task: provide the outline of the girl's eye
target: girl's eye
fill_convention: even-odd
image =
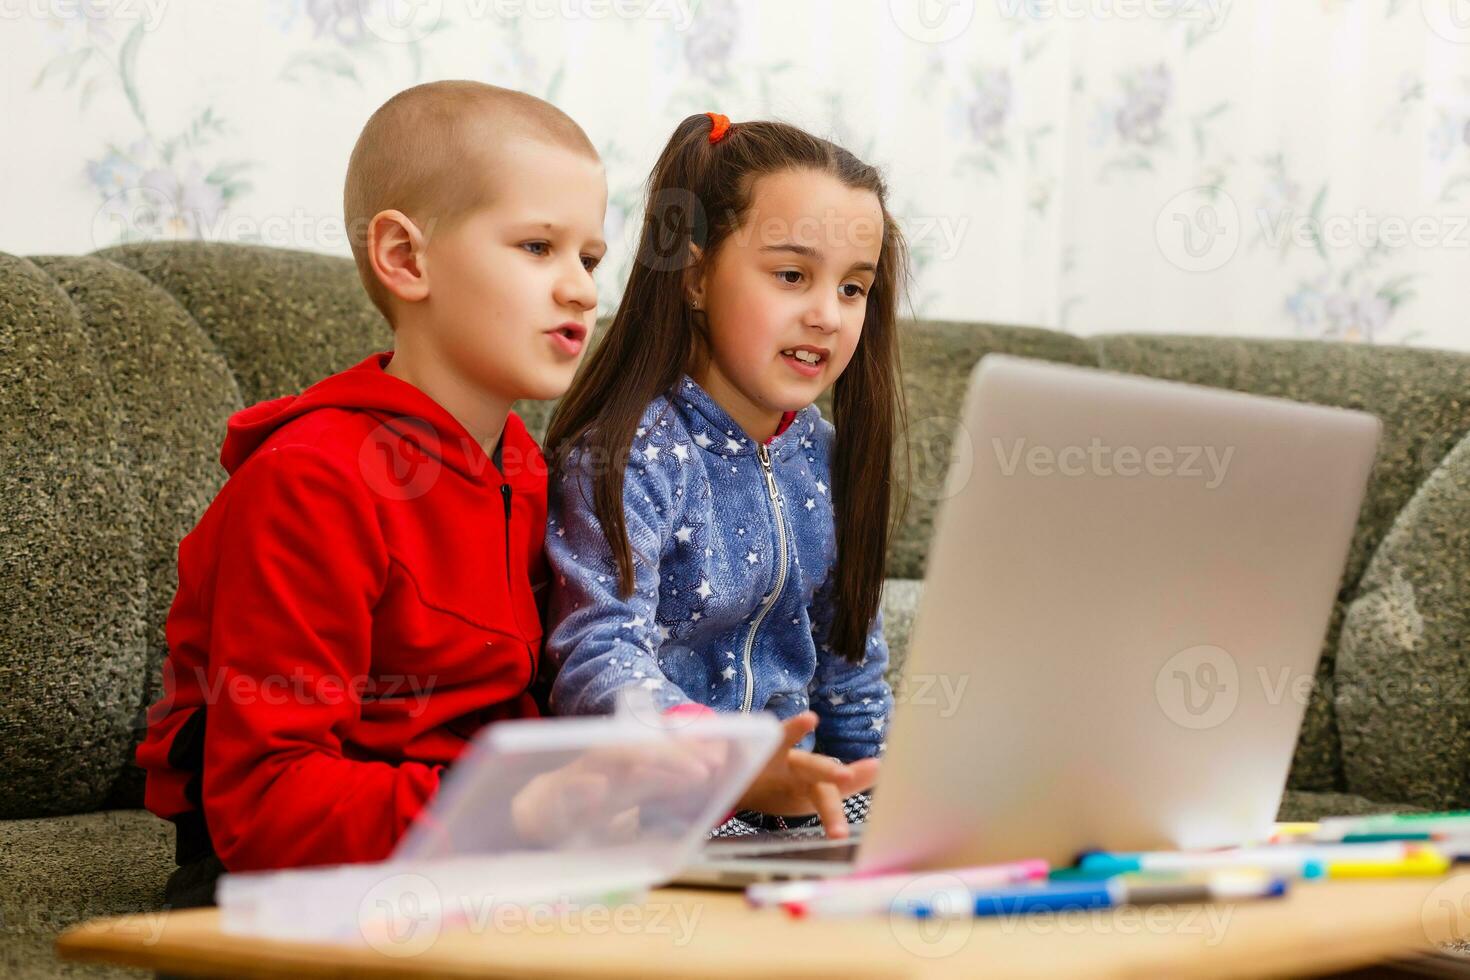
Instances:
[[[798,270],[780,270],[773,274],[785,283],[793,285],[797,284],[801,281],[803,274]],[[793,278],[784,278],[786,277],[795,277]]]
[[[847,298],[857,298],[866,294],[866,289],[858,283],[845,283],[840,287],[843,291],[843,295]]]
[[[531,241],[521,243],[521,247],[534,255],[541,256],[549,253],[549,243],[544,241]]]
[[[584,267],[589,273],[594,271],[598,266],[600,262],[600,257],[589,255],[582,255],[582,262]]]

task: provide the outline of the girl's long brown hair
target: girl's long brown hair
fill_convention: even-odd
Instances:
[[[835,612],[828,643],[851,663],[863,660],[869,628],[879,609],[888,543],[899,508],[893,506],[895,433],[906,424],[906,408],[899,376],[898,309],[908,278],[908,254],[900,229],[887,209],[886,187],[878,171],[839,146],[790,125],[772,121],[738,122],[719,143],[710,144],[711,117],[699,113],[680,122],[649,177],[642,232],[630,278],[612,323],[554,413],[545,442],[549,458],[561,469],[578,440],[593,483],[593,507],[617,565],[620,594],[630,596],[634,587],[634,558],[627,538],[623,507],[624,474],[637,423],[651,401],[672,389],[707,339],[705,320],[687,302],[695,244],[702,263],[711,262],[725,238],[738,229],[749,212],[755,179],[775,172],[809,170],[829,174],[849,187],[871,191],[878,198],[884,221],[880,259],[868,297],[861,336],[851,362],[833,387],[832,412],[836,438],[832,461],[832,490],[836,525]]]

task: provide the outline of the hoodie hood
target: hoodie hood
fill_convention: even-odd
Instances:
[[[362,412],[393,429],[394,435],[414,443],[419,450],[470,479],[501,483],[502,477],[476,441],[457,419],[420,389],[383,371],[394,355],[392,351],[373,354],[351,368],[316,383],[298,395],[283,396],[245,408],[230,417],[219,460],[231,475],[281,427],[314,411],[327,408]],[[539,450],[514,412],[508,415],[502,439],[502,454],[515,447],[523,460]]]

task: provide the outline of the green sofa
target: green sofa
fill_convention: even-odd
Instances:
[[[62,964],[50,952],[57,931],[90,917],[158,909],[172,861],[172,828],[142,809],[142,779],[130,760],[158,686],[166,614],[175,591],[175,549],[222,481],[218,452],[228,414],[259,400],[295,391],[391,343],[389,332],[363,293],[350,260],[262,247],[191,243],[111,247],[88,256],[0,257],[0,669],[0,969],[6,975],[140,975],[138,971]],[[908,323],[902,343],[914,456],[911,504],[891,556],[885,607],[896,667],[901,663],[947,454],[950,427],[972,364],[991,350],[1369,410],[1385,420],[1384,442],[1348,561],[1281,817],[1470,805],[1470,773],[1464,749],[1470,710],[1470,456],[1470,355],[1310,342],[1143,335],[1073,336],[1044,330],[961,323]],[[549,406],[521,406],[539,436]]]

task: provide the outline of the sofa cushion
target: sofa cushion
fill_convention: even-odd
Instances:
[[[114,246],[93,254],[139,272],[170,293],[209,336],[230,366],[245,405],[301,390],[323,378],[352,366],[373,352],[392,348],[391,328],[368,299],[351,259],[263,246],[189,242],[160,242]]]
[[[143,810],[111,810],[71,816],[0,821],[0,971],[0,975],[18,977],[149,977],[152,972],[59,961],[53,950],[54,937],[73,924],[100,916],[155,912],[163,908],[163,887],[173,868],[173,826]]]
[[[1470,747],[1470,552],[1470,440],[1463,440],[1414,494],[1374,554],[1346,616],[1337,655],[1335,691],[1347,786],[1352,792],[1439,808],[1470,807],[1470,771],[1465,763]]]
[[[87,811],[101,806],[130,755],[134,714],[143,696],[146,650],[145,619],[146,590],[140,490],[128,467],[119,408],[77,308],[49,275],[28,260],[0,254],[0,443],[6,450],[0,457],[0,786],[0,818]]]
[[[903,579],[922,579],[938,506],[946,492],[946,476],[972,368],[987,353],[998,352],[1053,361],[1090,365],[1096,361],[1087,341],[1072,335],[1045,329],[937,321],[903,321],[900,336],[901,374],[907,406],[907,427],[896,448],[908,465],[896,468],[893,507],[902,514],[890,543],[886,567],[887,576]],[[830,392],[817,401],[825,418],[832,419]]]
[[[168,294],[136,272],[94,256],[33,257],[35,264],[54,278],[77,308],[88,340],[114,396],[125,463],[140,489],[140,530],[148,585],[143,696],[134,708],[134,745],[145,731],[145,708],[160,696],[161,667],[167,648],[163,626],[177,589],[176,559],[179,540],[191,529],[224,480],[218,452],[229,414],[243,406],[227,363],[189,315]],[[143,770],[127,764],[109,801],[112,806],[142,806]]]
[[[1391,803],[1374,800],[1352,794],[1293,790],[1287,789],[1284,794],[1282,803],[1278,810],[1277,820],[1285,822],[1309,822],[1332,816],[1358,816],[1375,814],[1424,812],[1422,808],[1405,803]]]
[[[1417,487],[1470,428],[1470,401],[1463,397],[1470,384],[1470,355],[1423,349],[1380,347],[1337,343],[1188,336],[1116,335],[1094,338],[1101,366],[1109,369],[1372,412],[1384,421],[1383,439],[1345,568],[1288,783],[1298,789],[1339,790],[1347,789],[1337,724],[1330,698],[1339,631],[1346,602],[1353,597],[1367,561]]]
[[[885,676],[890,685],[896,689],[901,682],[914,620],[924,583],[920,580],[890,578],[886,580],[883,588],[881,606],[885,638],[889,646],[890,662]]]

